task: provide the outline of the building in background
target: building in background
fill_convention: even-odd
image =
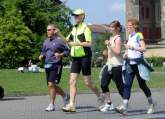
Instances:
[[[162,41],[160,42],[165,42],[165,0],[126,0],[126,21],[130,18],[135,18],[139,20],[140,21],[141,31],[143,32],[145,39],[147,43],[156,43]]]
[[[108,26],[109,28],[108,24],[90,24],[92,25],[88,25],[91,30],[93,35],[93,39],[96,40],[98,36],[99,38],[101,35],[110,34],[109,30]],[[120,34],[123,41],[124,43],[125,37],[125,28],[123,25],[122,28],[121,34]],[[106,40],[105,38],[104,40]]]
[[[135,18],[139,20],[140,22],[141,31],[142,31],[144,35],[145,41],[148,45],[147,44],[148,49],[145,55],[149,57],[150,56],[160,56],[165,57],[165,19],[165,0],[126,0],[126,21],[131,18]]]

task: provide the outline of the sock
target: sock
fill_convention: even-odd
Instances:
[[[51,106],[54,106],[54,104],[52,103],[48,104]]]
[[[123,105],[125,109],[128,107],[128,100],[126,99],[123,100]]]
[[[149,98],[148,96],[148,101],[149,105],[153,104],[153,101],[151,95]]]

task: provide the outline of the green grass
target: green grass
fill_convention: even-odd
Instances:
[[[4,87],[6,95],[32,95],[47,94],[47,87],[45,77],[45,73],[27,73],[29,72],[21,73],[17,72],[17,70],[13,69],[2,69],[4,70],[0,70],[0,85]],[[157,89],[164,88],[165,88],[165,78],[164,80],[165,74],[165,69],[161,68],[155,68],[155,73],[154,71],[151,75],[151,79],[148,83],[149,87],[154,88],[159,88]],[[69,89],[69,77],[70,69],[63,69],[63,73],[62,78],[60,85],[65,91],[68,91]],[[78,91],[82,93],[86,93],[90,92],[83,83],[82,77],[80,74],[77,87],[78,87]],[[94,68],[92,71],[92,76],[93,80],[97,86],[98,87],[100,88],[100,82],[98,79],[98,77],[100,69],[98,68]],[[112,91],[116,91],[115,84],[114,86],[113,80],[109,87]],[[136,80],[134,81],[133,90],[135,90],[139,89],[139,87]]]

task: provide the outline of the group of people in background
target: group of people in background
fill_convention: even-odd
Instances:
[[[97,98],[98,106],[99,111],[106,112],[111,110],[115,110],[122,114],[127,114],[128,104],[130,98],[133,81],[135,76],[138,80],[139,86],[142,90],[147,98],[149,105],[147,112],[149,114],[154,113],[155,104],[152,97],[151,92],[146,83],[148,77],[140,72],[149,71],[154,71],[149,65],[144,58],[143,52],[146,50],[144,39],[142,34],[139,28],[139,22],[135,19],[129,19],[127,23],[127,29],[129,36],[127,43],[123,43],[120,34],[122,28],[119,21],[112,21],[109,26],[109,30],[111,33],[111,37],[107,40],[105,40],[105,44],[106,48],[103,52],[106,59],[106,63],[101,70],[99,78],[101,82],[100,86],[102,91],[102,94],[93,82],[91,78],[91,63],[92,53],[91,49],[92,43],[92,35],[91,31],[88,26],[84,22],[85,16],[85,12],[81,9],[76,9],[72,15],[74,16],[76,24],[72,29],[72,30],[66,38],[62,35],[57,27],[53,24],[49,24],[47,27],[47,34],[48,38],[44,41],[40,56],[39,57],[40,60],[45,59],[45,69],[48,88],[50,99],[50,103],[45,110],[48,111],[55,111],[55,99],[57,94],[61,94],[64,104],[64,105],[61,109],[65,112],[76,112],[76,105],[77,83],[78,77],[81,71],[82,73],[84,82],[87,87],[95,94]],[[69,53],[72,58],[71,70],[69,83],[70,85],[70,91],[69,95],[63,91],[59,85],[61,77],[63,64],[62,63],[63,57],[69,56]],[[112,79],[115,83],[118,91],[123,101],[121,105],[114,107],[111,98],[111,94],[109,89],[109,85]]]

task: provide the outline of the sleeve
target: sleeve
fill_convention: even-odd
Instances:
[[[64,57],[69,56],[70,50],[69,51],[69,46],[65,43],[62,41],[62,45],[61,43],[62,47],[62,48],[64,55]]]
[[[84,32],[86,41],[88,42],[92,42],[92,35],[91,30],[87,27],[86,27]]]
[[[45,55],[46,49],[46,47],[45,42],[44,42],[40,51],[42,55]]]
[[[139,33],[136,37],[136,41],[139,45],[141,43],[139,42],[143,40],[141,39]]]
[[[139,35],[140,40],[144,40],[144,37],[142,33],[140,32],[138,32],[138,37]]]

